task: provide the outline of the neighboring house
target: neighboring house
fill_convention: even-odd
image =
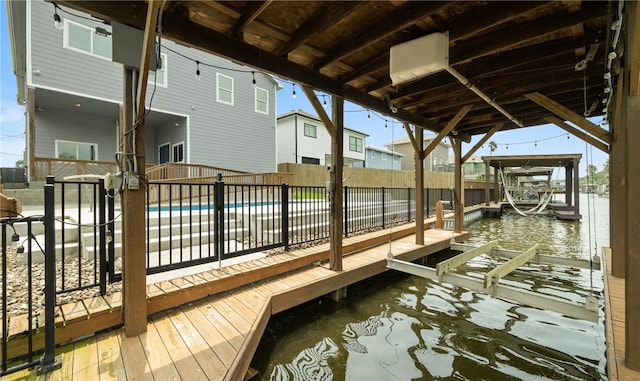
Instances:
[[[447,162],[449,155],[449,145],[440,142],[432,152],[425,158],[423,166],[425,171],[443,171],[448,172]],[[403,155],[401,159],[401,170],[414,170],[415,168],[414,158],[415,154],[413,146],[408,138],[404,138],[385,144],[386,148],[390,150]],[[424,138],[424,149],[431,143],[432,139]]]
[[[294,110],[277,117],[277,163],[300,163],[326,165],[331,163],[331,137],[319,118],[301,110]],[[355,166],[362,167],[365,160],[365,140],[369,135],[345,127],[343,132],[344,144],[344,166]]]
[[[363,167],[369,168],[401,170],[401,160],[404,155],[400,153],[391,151],[384,148],[375,147],[367,144],[365,148],[366,156],[366,160]]]
[[[464,171],[465,177],[468,180],[477,180],[481,176],[482,179],[484,179],[485,173],[485,164],[481,157],[473,155],[466,162],[461,165]],[[454,157],[453,155],[449,155],[449,166],[455,166]],[[490,168],[490,175],[493,175],[493,168]]]
[[[17,102],[31,105],[32,115],[27,116],[25,164],[35,165],[29,161],[34,157],[48,160],[56,158],[95,161],[112,161],[119,148],[119,111],[123,97],[123,66],[112,62],[113,52],[122,50],[113,46],[113,27],[87,16],[76,17],[59,10],[61,30],[54,26],[54,6],[51,2],[35,1],[7,1],[6,5],[14,71],[18,85]],[[207,53],[162,39],[160,48],[161,68],[150,74],[145,108],[150,109],[145,119],[146,163],[151,164],[169,162],[201,164],[252,172],[276,172],[275,132],[276,118],[276,93],[281,86],[273,77]],[[200,79],[195,77],[199,67]]]

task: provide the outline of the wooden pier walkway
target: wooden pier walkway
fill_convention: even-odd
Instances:
[[[609,381],[635,381],[640,380],[640,372],[629,369],[625,364],[625,279],[611,276],[611,248],[605,246],[604,251],[604,267],[603,271],[605,288],[604,292],[605,296],[605,322],[607,349],[607,368]]]
[[[160,379],[183,380],[243,380],[271,315],[386,271],[386,261],[390,248],[386,241],[391,237],[401,237],[392,241],[391,250],[395,258],[411,261],[448,248],[453,237],[464,238],[468,233],[454,235],[451,230],[429,229],[425,231],[425,245],[415,245],[415,235],[407,234],[412,228],[404,227],[346,238],[343,245],[354,253],[343,257],[343,272],[328,270],[326,262],[318,264],[318,258],[326,258],[327,244],[274,256],[288,259],[275,266],[266,264],[267,259],[261,260],[257,267],[249,262],[152,285],[148,289],[149,308],[156,313],[150,315],[147,332],[136,337],[125,337],[121,329],[111,329],[58,349],[62,359],[62,368],[44,376],[37,376],[34,370],[27,370],[10,375],[6,379],[78,380],[99,379],[131,380],[135,379],[152,380]],[[120,309],[110,305],[108,309],[88,317],[79,306],[75,317],[70,306],[64,316],[73,318],[68,327],[80,329],[89,324],[95,329],[95,322],[102,316],[117,321]],[[252,282],[235,288],[231,272],[241,275]],[[227,291],[210,292],[217,279]],[[250,280],[267,271],[275,273],[270,278]],[[306,266],[298,268],[292,263],[305,260]],[[283,266],[293,269],[277,275]],[[191,299],[195,301],[183,305],[178,301]],[[193,299],[202,293],[209,293],[197,300]],[[83,302],[84,310],[92,303]],[[105,300],[97,304],[110,304]]]

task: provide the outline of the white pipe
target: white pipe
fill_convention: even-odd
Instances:
[[[490,98],[474,85],[472,84],[470,80],[465,77],[451,66],[447,66],[445,69],[461,83],[482,98],[486,103],[490,105],[505,116],[512,122],[520,127],[524,127],[524,125],[513,116],[492,100]]]

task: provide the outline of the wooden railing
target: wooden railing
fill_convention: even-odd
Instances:
[[[47,176],[54,176],[58,179],[62,179],[68,176],[93,174],[91,175],[103,175],[109,172],[113,173],[117,173],[117,166],[115,162],[111,161],[90,161],[69,159],[49,158],[35,157],[35,168],[32,168],[31,175],[36,181],[45,181]]]
[[[197,164],[169,163],[162,163],[164,164],[157,165],[147,168],[146,174],[148,181],[161,181],[181,179],[183,181],[188,181],[184,179],[205,178],[210,178],[218,176],[218,174],[222,174],[222,176],[237,175],[241,175],[250,174],[246,172],[234,170],[210,166]]]

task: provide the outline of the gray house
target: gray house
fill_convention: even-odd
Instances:
[[[401,170],[401,161],[404,156],[403,154],[386,149],[369,145],[366,145],[365,149],[366,157],[365,163],[362,165],[367,168]]]
[[[18,86],[17,102],[27,105],[25,161],[31,178],[42,175],[43,165],[58,160],[79,160],[93,162],[113,162],[115,153],[119,150],[119,112],[123,95],[123,66],[115,62],[114,53],[119,55],[123,49],[113,42],[121,36],[115,25],[108,25],[90,16],[55,8],[51,2],[35,1],[6,1],[13,67]],[[162,39],[156,47],[161,64],[154,73],[150,74],[145,108],[149,110],[145,120],[146,132],[146,159],[148,164],[171,162],[201,164],[252,172],[276,172],[276,93],[281,86],[273,77],[218,57]],[[54,12],[62,19],[54,25]]]

